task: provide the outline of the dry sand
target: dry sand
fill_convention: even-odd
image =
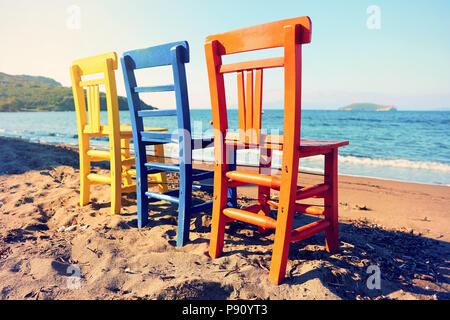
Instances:
[[[176,208],[166,203],[151,204],[150,223],[143,229],[137,229],[135,193],[123,197],[122,215],[109,215],[109,185],[92,186],[92,201],[87,207],[79,208],[79,183],[78,154],[76,148],[32,143],[15,139],[0,138],[0,299],[366,299],[449,299],[450,253],[449,239],[450,187],[418,184],[365,178],[340,176],[339,197],[341,251],[332,255],[325,251],[323,233],[291,245],[286,281],[277,287],[267,281],[274,234],[260,235],[254,227],[237,222],[229,224],[223,257],[213,260],[206,254],[209,244],[210,214],[199,214],[192,217],[190,243],[182,248],[175,247],[177,218]],[[380,269],[381,289],[369,289],[367,268],[376,264]],[[250,203],[255,196],[255,187],[239,188],[240,204]],[[301,174],[300,179],[304,185],[320,181],[321,177]],[[304,224],[317,218],[299,214],[294,221],[296,226]],[[170,175],[171,182],[176,181],[176,175]],[[209,199],[209,194],[196,194]]]

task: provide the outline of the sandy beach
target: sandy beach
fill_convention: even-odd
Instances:
[[[286,279],[279,287],[269,283],[268,277],[274,234],[260,235],[253,226],[237,222],[231,223],[227,228],[224,253],[220,258],[213,260],[207,255],[211,218],[210,213],[197,214],[192,218],[189,244],[181,248],[175,247],[177,217],[176,208],[166,203],[155,203],[150,206],[150,222],[144,229],[137,229],[136,204],[135,194],[123,195],[121,215],[109,215],[109,185],[92,186],[92,202],[83,208],[79,207],[79,187],[78,152],[75,147],[37,144],[21,140],[0,137],[0,299],[271,299],[450,299],[450,187],[358,177],[339,176],[340,252],[331,255],[325,251],[323,233],[291,245]],[[381,278],[380,289],[367,287],[369,266],[379,266]],[[241,204],[254,201],[256,189],[251,186],[238,189]],[[299,179],[303,185],[317,183],[323,178],[317,175],[301,174]],[[318,218],[299,214],[294,221],[296,227]],[[176,175],[170,175],[170,182],[176,182]],[[208,193],[195,194],[208,199]],[[195,164],[210,169],[210,164]],[[97,170],[101,173],[106,168],[101,166]]]

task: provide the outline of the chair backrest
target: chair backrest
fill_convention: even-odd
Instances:
[[[76,112],[80,132],[91,134],[100,134],[101,129],[100,114],[100,86],[104,86],[106,95],[106,100],[108,116],[108,125],[115,126],[113,132],[119,132],[120,124],[120,119],[118,111],[118,101],[115,76],[115,71],[118,66],[118,60],[115,52],[111,52],[74,61],[70,69],[71,73],[73,92]],[[82,80],[82,76],[90,76],[92,75],[100,76],[94,79]]]
[[[181,41],[125,52],[121,60],[129,108],[135,146],[136,161],[140,163],[145,163],[146,156],[145,143],[172,143],[175,139],[179,142],[180,163],[191,163],[191,130],[189,106],[185,67],[185,63],[189,63],[189,44],[185,41]],[[172,66],[174,84],[153,86],[138,86],[136,81],[135,70],[147,68],[159,67],[162,66]],[[151,92],[165,92],[171,91],[175,92],[176,110],[142,110],[139,95],[140,93]],[[162,116],[177,116],[178,128],[177,132],[144,132],[144,128],[143,117],[160,117]],[[136,169],[140,171],[139,164]]]
[[[136,124],[138,137],[143,129],[143,117],[173,116],[177,116],[178,120],[178,128],[191,132],[188,93],[186,80],[185,63],[189,63],[189,46],[186,41],[170,43],[152,47],[125,52],[121,60],[123,71],[129,106],[131,112],[132,122]],[[136,81],[135,70],[147,68],[159,67],[162,66],[172,66],[174,84],[153,86],[138,86]],[[175,92],[176,110],[142,110],[139,97],[139,93],[152,92],[164,92],[171,91]],[[169,137],[172,133],[155,133],[155,136],[164,137]]]
[[[237,73],[239,128],[239,142],[246,144],[258,145],[260,141],[262,103],[263,69],[283,67],[285,84],[284,105],[284,144],[293,143],[297,145],[300,143],[301,95],[301,45],[311,41],[311,22],[309,17],[300,17],[255,26],[206,37],[205,50],[208,70],[214,130],[215,134],[219,134],[224,138],[228,131],[227,108],[225,96],[224,73]],[[222,64],[222,56],[226,55],[277,47],[284,47],[284,56],[280,57],[227,64]],[[246,85],[244,79],[244,71],[246,80]]]

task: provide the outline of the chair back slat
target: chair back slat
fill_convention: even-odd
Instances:
[[[143,141],[152,142],[167,143],[171,143],[175,142],[178,137],[177,135],[171,133],[163,132],[155,132],[143,131],[140,133]]]
[[[79,84],[81,87],[85,87],[99,85],[104,85],[105,83],[105,79],[101,78],[102,79],[97,79],[82,81],[81,80]]]
[[[138,116],[141,117],[154,117],[173,116],[177,116],[177,111],[175,110],[140,110],[142,111],[138,111]]]
[[[245,119],[246,119],[245,124],[246,122],[246,131],[252,128],[253,126],[253,70],[248,70],[250,71],[246,71],[246,100],[245,98],[246,105],[246,109],[245,107],[246,112]],[[248,139],[247,133],[246,136],[246,143]]]
[[[217,40],[219,44],[218,51],[219,55],[224,55],[236,53],[284,46],[284,39],[281,35],[283,34],[283,28],[287,25],[298,25],[302,28],[298,31],[302,34],[297,39],[298,44],[305,44],[311,42],[311,22],[310,18],[305,16],[306,17],[301,17],[277,21],[256,26],[249,27],[206,37],[206,42]]]
[[[89,85],[86,91],[87,98],[88,104],[87,102],[88,110],[89,122],[88,126],[91,133],[100,133],[100,102],[99,85]]]
[[[109,53],[107,53],[86,58],[75,60],[72,65],[78,66],[81,76],[89,75],[99,73],[103,73],[104,71],[105,62],[109,59],[113,61],[113,68],[115,71],[118,67],[118,62],[117,55],[114,51]]]
[[[77,60],[72,63],[71,71],[75,105],[79,127],[86,132],[90,134],[101,134],[100,105],[100,86],[105,86],[106,95],[105,93],[108,115],[108,124],[113,123],[119,128],[118,103],[114,71],[118,68],[117,56],[115,52],[108,53]],[[96,79],[82,80],[82,76],[95,76],[99,76]]]
[[[154,92],[161,92],[170,91],[174,91],[175,89],[174,85],[164,85],[160,86],[155,86],[139,87],[135,87],[134,90],[135,93]]]
[[[244,76],[243,71],[239,71],[237,74],[238,96],[238,109],[239,129],[239,133],[243,135],[245,133],[247,124],[246,123],[246,110],[245,91],[245,87]],[[244,139],[244,136],[242,136],[242,139]]]
[[[135,69],[139,69],[171,65],[173,61],[171,55],[167,54],[173,48],[177,46],[183,46],[185,50],[181,62],[185,63],[189,63],[189,48],[188,43],[184,41],[180,41],[147,48],[130,51],[124,53],[124,56],[129,56],[131,64],[130,63],[130,68]]]
[[[253,124],[252,129],[253,127],[255,135],[253,138],[252,142],[259,144],[260,140],[260,136],[262,117],[262,109],[263,75],[263,69],[255,69],[255,82],[254,101]]]
[[[243,71],[237,72],[238,98],[238,106],[239,132],[240,142],[243,142],[253,144],[258,144],[260,140],[261,121],[262,119],[262,89],[263,69],[256,69],[254,73],[252,69],[246,72],[246,83],[244,80],[244,75]]]
[[[221,73],[228,73],[249,70],[258,69],[275,68],[284,66],[284,58],[282,57],[271,58],[258,60],[248,61],[230,64],[222,65],[220,66],[219,71]]]

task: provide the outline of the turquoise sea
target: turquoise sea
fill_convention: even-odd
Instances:
[[[303,110],[301,136],[307,138],[330,139],[343,139],[351,141],[349,145],[339,149],[339,174],[362,176],[432,184],[450,185],[450,111],[408,111],[386,112],[352,111]],[[18,113],[0,113],[0,136],[19,137],[35,142],[76,145],[78,144],[75,112],[22,112]],[[211,117],[211,110],[193,109],[190,114],[194,135],[203,134],[212,135],[212,128],[209,124]],[[264,110],[262,127],[269,133],[282,133],[283,119],[283,110]],[[300,170],[319,171],[323,170],[323,157],[301,159]],[[166,127],[170,130],[176,130],[176,117],[167,117],[147,122],[148,126]],[[242,151],[238,156],[238,163],[256,165],[259,156],[253,151]],[[194,152],[194,159],[213,160],[212,148]],[[229,110],[229,127],[237,127],[237,110]],[[167,145],[166,155],[177,158],[176,146]],[[129,111],[120,111],[121,124],[129,123]],[[107,139],[99,138],[92,142],[100,148],[107,145]],[[273,166],[277,167],[280,162],[279,154],[274,154]],[[102,112],[102,120],[106,122],[106,112]]]

